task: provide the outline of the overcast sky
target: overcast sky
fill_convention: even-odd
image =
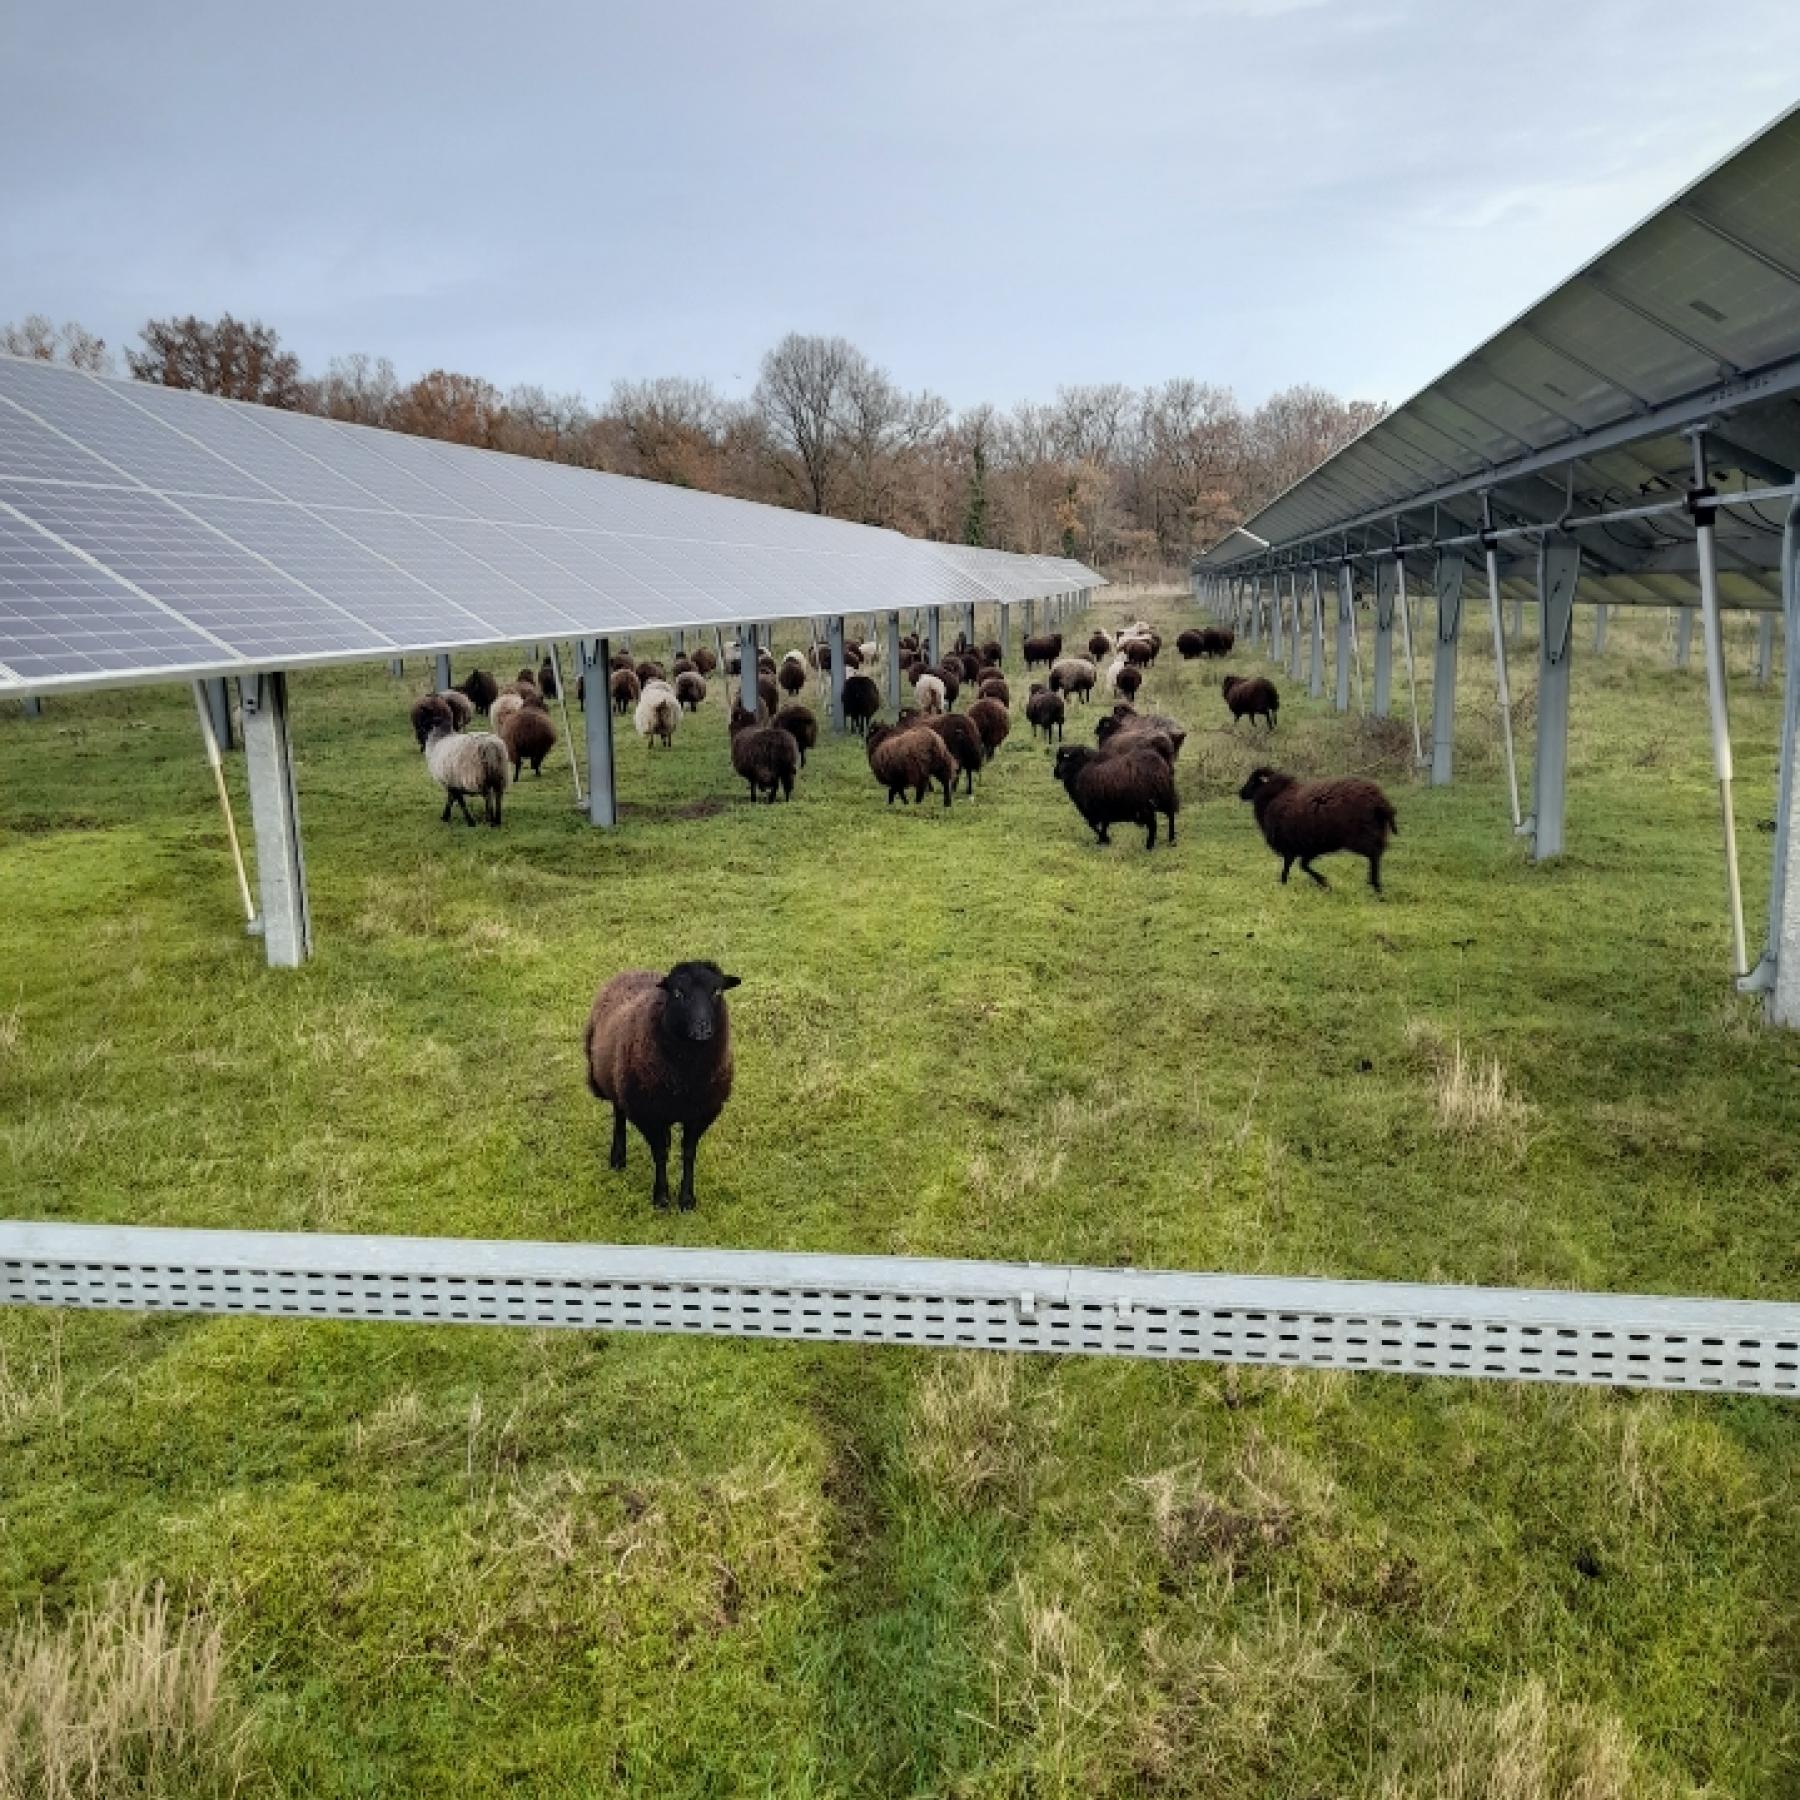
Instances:
[[[1192,375],[1234,386],[1249,401],[1297,379],[1387,401],[1403,398],[1800,95],[1800,4],[1742,0],[1711,29],[1687,5],[1547,0],[1004,0],[785,0],[639,5],[443,0],[431,6],[81,0],[0,6],[0,321],[35,311],[79,319],[118,346],[152,313],[260,315],[316,369],[334,352],[390,354],[404,377],[440,366],[603,396],[614,378],[685,372],[747,394],[762,351],[788,329],[846,334],[902,381],[963,403],[1051,397],[1059,383]]]

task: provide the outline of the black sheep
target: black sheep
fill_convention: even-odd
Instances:
[[[997,669],[1002,665],[1004,657],[1003,645],[996,640],[989,640],[981,644],[978,652],[980,661],[984,667]]]
[[[1311,865],[1315,857],[1345,851],[1367,858],[1371,888],[1381,893],[1380,865],[1390,838],[1398,833],[1395,809],[1377,784],[1356,776],[1306,782],[1290,774],[1260,766],[1251,773],[1238,797],[1252,804],[1260,829],[1270,849],[1284,860],[1280,880],[1285,885],[1294,862],[1322,888],[1330,885]]]
[[[543,763],[558,741],[557,730],[547,711],[541,704],[528,704],[506,716],[496,730],[513,764],[513,778],[517,780],[528,762],[535,776],[540,775]]]
[[[547,657],[540,667],[537,677],[537,685],[546,700],[557,698],[559,692],[554,663]]]
[[[845,721],[860,735],[866,734],[869,722],[880,711],[881,699],[879,687],[872,677],[860,674],[851,674],[845,679],[841,695]]]
[[[459,685],[459,690],[468,698],[477,713],[485,715],[499,694],[499,686],[493,675],[477,667],[471,670],[467,678]]]
[[[699,645],[694,651],[692,657],[694,666],[699,673],[706,677],[710,677],[718,666],[718,657],[712,649],[704,645]]]
[[[730,756],[735,772],[749,784],[752,803],[766,790],[770,804],[774,804],[778,788],[786,800],[791,800],[801,760],[798,742],[787,730],[757,723],[741,706],[734,705],[730,717]]]
[[[1060,656],[1062,647],[1062,634],[1054,633],[1027,636],[1023,644],[1024,658],[1028,669],[1039,664],[1050,665]]]
[[[1135,664],[1130,664],[1119,670],[1115,680],[1115,691],[1127,702],[1134,701],[1144,678],[1142,668]]]
[[[1190,628],[1179,632],[1176,642],[1177,649],[1183,660],[1193,660],[1204,654],[1205,646],[1205,634],[1202,630]]]
[[[410,718],[420,749],[424,749],[428,738],[434,728],[453,733],[457,729],[455,717],[450,706],[440,693],[422,695],[411,708]]]
[[[631,711],[640,696],[640,683],[634,671],[629,668],[614,669],[609,678],[609,689],[614,713],[623,715]]]
[[[1236,723],[1239,718],[1249,717],[1253,726],[1258,715],[1266,718],[1269,730],[1274,730],[1280,702],[1278,693],[1273,683],[1261,676],[1245,677],[1226,675],[1222,682],[1222,693]]]
[[[1066,703],[1061,694],[1053,692],[1042,683],[1033,683],[1026,704],[1026,715],[1035,736],[1041,729],[1048,744],[1053,732],[1058,742],[1062,739],[1066,714]]]
[[[694,1166],[699,1141],[723,1110],[731,1093],[734,1067],[725,992],[741,983],[709,960],[677,963],[664,977],[643,969],[624,971],[601,987],[591,1009],[584,1039],[588,1086],[595,1097],[613,1105],[613,1127],[609,1167],[625,1169],[627,1124],[635,1126],[651,1150],[654,1166],[652,1204],[661,1210],[670,1207],[667,1162],[673,1128],[682,1127],[680,1188],[675,1202],[682,1211],[695,1207]]]
[[[1201,655],[1210,659],[1230,654],[1235,644],[1235,634],[1230,628],[1208,627],[1201,632],[1202,642]]]
[[[777,674],[778,684],[782,691],[791,697],[799,694],[805,687],[807,678],[806,669],[803,662],[785,658]]]
[[[1158,752],[1146,747],[1133,747],[1109,756],[1084,746],[1064,746],[1057,751],[1052,772],[1103,845],[1110,842],[1111,823],[1143,824],[1147,832],[1146,850],[1155,848],[1158,813],[1167,817],[1169,843],[1175,843],[1175,821],[1179,806],[1172,766]]]
[[[967,710],[964,716],[980,734],[987,759],[991,760],[1010,733],[1010,712],[1004,701],[986,694],[984,685],[984,693]]]
[[[990,672],[984,675],[978,686],[978,698],[983,699],[993,699],[1005,707],[1010,708],[1010,688],[1004,677]]]
[[[707,696],[707,685],[705,679],[693,667],[678,672],[674,679],[674,689],[677,699],[688,712],[696,712]]]

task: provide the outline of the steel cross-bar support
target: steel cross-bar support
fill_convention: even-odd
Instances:
[[[1459,640],[1467,563],[1459,551],[1440,553],[1435,566],[1436,624],[1432,726],[1431,784],[1449,785],[1453,774],[1454,720]]]
[[[1375,613],[1371,712],[1373,716],[1385,718],[1390,715],[1395,594],[1399,564],[1397,558],[1383,557],[1376,567]]]
[[[617,824],[617,810],[610,682],[610,644],[606,638],[582,640],[578,647],[583,677],[583,711],[588,771],[586,806],[590,824],[609,829]]]
[[[1311,596],[1309,693],[1312,698],[1322,698],[1324,690],[1324,645],[1321,572],[1316,565],[1310,571]]]
[[[1536,755],[1534,765],[1531,829],[1533,860],[1542,862],[1563,853],[1574,598],[1580,575],[1580,546],[1567,536],[1547,535],[1540,545],[1538,567],[1540,617]]]
[[[743,1337],[798,1344],[901,1343],[917,1348],[1128,1357],[1795,1398],[1799,1394],[1800,1306],[1792,1302],[1456,1286],[1032,1263],[636,1245],[391,1237],[0,1221],[0,1306],[282,1319],[300,1331],[316,1320]]]
[[[900,646],[900,617],[897,610],[886,614],[884,655],[886,661],[885,680],[887,705],[897,711],[900,705],[900,686],[902,676]]]
[[[1512,717],[1497,549],[1493,534],[1491,500],[1485,493],[1482,498],[1483,516],[1483,541],[1494,658],[1498,716],[1502,737],[1509,796],[1511,822],[1515,832],[1521,831],[1522,823]]]
[[[841,733],[846,727],[843,691],[848,672],[845,657],[845,628],[843,615],[833,614],[827,622],[827,646],[830,665],[830,676],[828,684],[828,719],[832,729]]]
[[[1346,559],[1339,568],[1334,709],[1341,714],[1349,711],[1355,598],[1353,565]]]
[[[1800,658],[1793,653],[1800,642],[1800,493],[1796,493],[1785,520],[1781,562],[1784,635],[1784,701],[1780,772],[1768,926],[1764,956],[1750,983],[1768,988],[1768,1017],[1772,1023],[1800,1029]]]
[[[299,967],[311,954],[312,938],[288,719],[286,675],[273,671],[241,678],[241,707],[265,954],[271,967]]]
[[[1702,604],[1709,720],[1721,818],[1721,830],[1733,975],[1740,978],[1747,974],[1746,940],[1733,801],[1734,765],[1729,720],[1720,599],[1717,576],[1714,509],[1707,474],[1704,430],[1696,430],[1693,435],[1694,485],[1690,500],[1694,521],[1697,562]]]

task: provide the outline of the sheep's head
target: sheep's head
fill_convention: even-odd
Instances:
[[[1258,767],[1252,771],[1239,791],[1239,799],[1253,803],[1260,794],[1291,784],[1293,778],[1266,767]]]
[[[1076,778],[1096,757],[1097,751],[1083,746],[1065,746],[1057,749],[1052,767],[1053,778],[1066,786]]]
[[[664,996],[663,1029],[669,1035],[689,1043],[707,1043],[722,1031],[727,1017],[723,994],[740,984],[740,978],[723,972],[717,963],[709,961],[691,961],[676,964],[659,984]]]
[[[1228,697],[1240,678],[1235,675],[1227,674],[1222,678],[1221,689],[1222,694]]]

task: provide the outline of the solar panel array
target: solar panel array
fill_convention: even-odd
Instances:
[[[0,691],[26,693],[547,639],[1036,597],[1101,585],[1093,571],[1066,559],[932,545],[880,528],[86,373],[26,359],[0,357]]]
[[[1795,107],[1512,323],[1256,514],[1201,558],[1202,567],[1223,568],[1279,552],[1379,542],[1409,510],[1408,536],[1433,520],[1442,536],[1476,525],[1483,489],[1492,491],[1502,524],[1544,522],[1678,494],[1687,483],[1692,451],[1682,427],[1714,420],[1713,465],[1754,487],[1800,468],[1800,109]],[[1599,574],[1681,572],[1692,565],[1664,525],[1615,531],[1612,547],[1592,532],[1582,540]],[[1724,519],[1738,533],[1745,563],[1767,569],[1779,555],[1778,536]]]

